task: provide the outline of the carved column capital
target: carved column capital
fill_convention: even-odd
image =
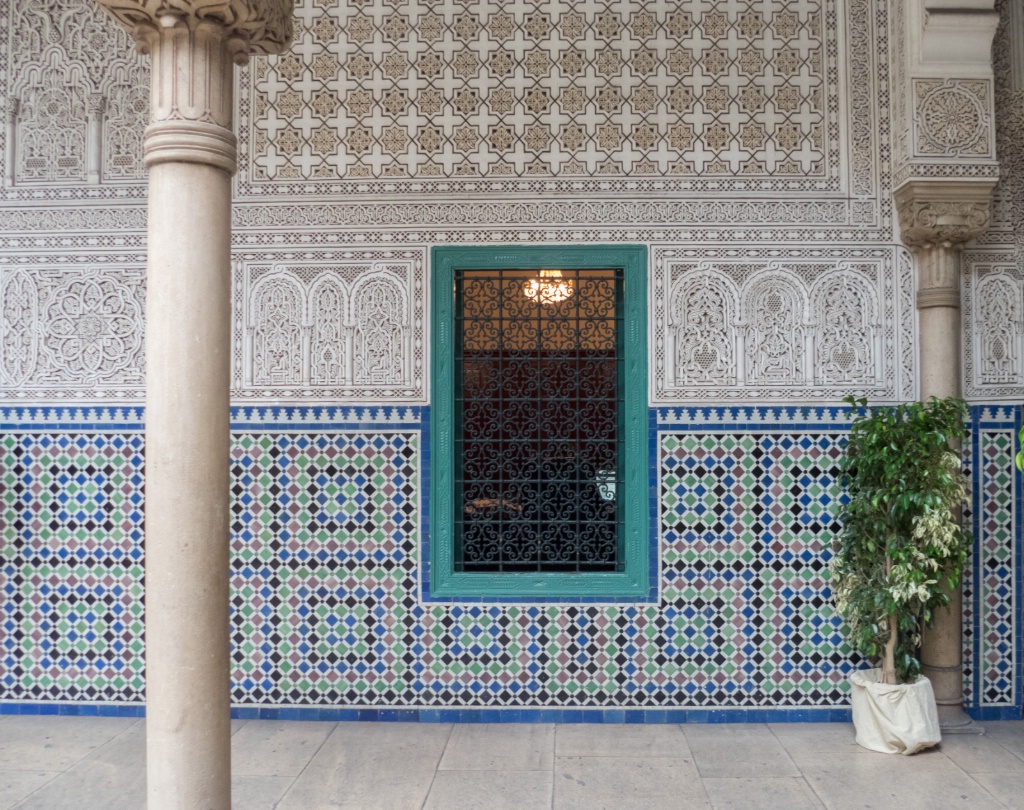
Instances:
[[[287,46],[292,33],[292,0],[96,0],[133,34],[140,52],[152,56],[151,123],[146,131],[144,148],[146,167],[166,161],[205,163],[234,173],[236,162],[236,139],[232,132],[233,102],[233,64],[244,64],[251,54],[277,53]]]
[[[912,248],[935,246],[960,246],[984,233],[990,222],[991,195],[996,179],[981,178],[968,181],[910,180],[901,185],[894,193],[903,243]]]
[[[182,24],[189,28],[195,28],[201,25],[212,25],[223,29],[233,56],[239,64],[244,64],[250,54],[275,54],[285,49],[292,38],[292,14],[293,0],[96,0],[134,36],[142,54],[150,54],[154,36],[159,37],[160,29]]]
[[[106,106],[106,97],[99,93],[89,93],[86,97],[86,111],[89,116],[100,116],[105,112]]]
[[[934,307],[960,307],[959,253],[966,243],[982,234],[989,227],[992,189],[996,180],[979,178],[966,181],[909,180],[894,191],[903,242],[915,252],[918,258],[918,283],[917,304],[919,309]]]

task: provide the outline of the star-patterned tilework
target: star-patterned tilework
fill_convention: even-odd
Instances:
[[[143,465],[142,436],[93,433],[54,434],[0,433],[0,698],[38,700],[140,701],[144,692],[143,629]]]
[[[235,429],[232,450],[232,698],[243,706],[710,708],[837,707],[847,704],[846,674],[859,663],[842,636],[840,620],[831,609],[828,570],[841,490],[838,467],[845,427],[828,411],[813,425],[810,414],[780,408],[772,425],[757,427],[751,413],[706,410],[684,423],[652,411],[652,481],[658,493],[659,597],[657,604],[500,604],[423,604],[419,591],[425,480],[429,470],[425,415],[400,424],[306,425],[304,413],[289,412],[287,428]],[[31,432],[0,433],[3,541],[0,574],[0,700],[140,702],[144,696],[142,601],[142,435],[132,432],[45,432],[33,424]],[[974,613],[967,676],[980,682],[969,704],[1000,709],[1018,702],[1019,607],[1013,578],[1021,549],[1014,537],[1013,438],[1006,421],[975,425],[973,470],[980,530],[967,597]]]

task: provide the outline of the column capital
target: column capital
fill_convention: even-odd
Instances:
[[[901,184],[894,193],[902,240],[909,248],[941,247],[958,248],[986,231],[990,223],[992,190],[996,182],[996,178],[973,178],[969,180],[912,179]]]
[[[293,0],[95,0],[133,35],[142,54],[151,54],[155,38],[159,38],[161,29],[182,25],[192,29],[204,24],[223,28],[234,62],[244,64],[250,54],[275,54],[285,50],[292,37],[292,14]]]
[[[140,52],[152,56],[151,95],[151,122],[145,133],[144,152],[147,167],[166,162],[203,163],[234,173],[236,165],[236,140],[232,131],[233,103],[233,64],[244,64],[251,54],[276,54],[286,47],[292,34],[292,0],[96,0],[133,34]]]

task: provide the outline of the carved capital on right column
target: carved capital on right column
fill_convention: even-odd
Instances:
[[[233,100],[233,64],[244,64],[251,54],[278,53],[286,47],[292,35],[292,0],[96,0],[133,34],[140,52],[152,55],[151,102],[151,123],[145,132],[145,162],[148,167],[161,162],[197,162],[215,166],[234,173],[236,157],[236,139],[232,132]]]
[[[992,191],[996,179],[981,178],[968,181],[946,181],[929,179],[909,180],[894,191],[902,241],[911,248],[930,246],[959,246],[981,235],[989,227]]]

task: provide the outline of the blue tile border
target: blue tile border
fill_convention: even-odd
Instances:
[[[630,724],[816,723],[851,722],[851,710],[847,707],[801,708],[797,707],[749,708],[618,708],[600,709],[578,708],[497,708],[490,707],[436,708],[287,706],[236,706],[230,710],[233,719],[341,722],[493,723]],[[0,701],[0,715],[47,715],[125,717],[145,717],[145,704],[10,703]],[[1020,719],[1001,715],[977,719]]]
[[[342,429],[375,430],[382,429],[422,429],[428,407],[420,405],[370,406],[231,406],[231,430],[237,432],[282,431],[304,431],[317,432]],[[72,431],[100,431],[139,432],[144,430],[144,406],[112,406],[101,407],[83,406],[79,407],[13,406],[0,406],[0,432],[19,432],[49,430]]]

